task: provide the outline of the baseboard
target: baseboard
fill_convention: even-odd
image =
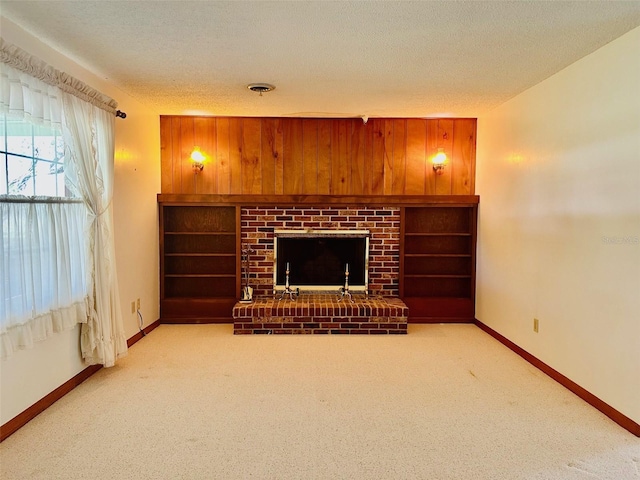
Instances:
[[[414,317],[408,316],[408,324],[472,324],[476,321],[472,318],[443,317]]]
[[[102,365],[91,365],[57,388],[0,427],[0,442],[3,441],[64,396],[102,368]],[[139,331],[127,341],[127,345],[130,347],[145,336]],[[153,330],[160,325],[160,320],[155,321],[143,329],[145,335]]]
[[[68,393],[102,368],[102,365],[93,365],[86,368],[69,380],[28,408],[0,427],[0,442],[3,441],[58,400]]]
[[[640,438],[640,425],[603,401],[570,379],[543,362],[482,322],[476,319],[475,324],[480,328],[547,375],[559,383],[628,431]]]
[[[234,324],[233,318],[229,317],[165,317],[160,319],[160,324],[178,324],[182,325],[187,324]]]
[[[146,327],[141,331],[132,336],[127,342],[128,347],[130,347],[142,339],[145,335],[149,333],[156,328],[161,324],[159,319]]]

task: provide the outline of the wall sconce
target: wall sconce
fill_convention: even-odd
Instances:
[[[437,175],[441,175],[444,173],[444,169],[446,165],[447,157],[444,151],[444,148],[439,147],[437,154],[433,156],[431,160],[434,170]]]
[[[197,146],[195,146],[190,156],[192,163],[193,170],[196,175],[204,169],[204,163],[205,157]]]

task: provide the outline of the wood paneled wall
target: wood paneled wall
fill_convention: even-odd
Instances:
[[[243,118],[229,117],[161,116],[161,193],[187,194],[312,195],[474,195],[476,133],[476,119],[370,119],[366,125],[359,119]],[[436,175],[430,162],[438,147],[443,147],[449,158],[443,175]],[[204,170],[195,175],[189,157],[194,146],[198,146],[207,157]]]

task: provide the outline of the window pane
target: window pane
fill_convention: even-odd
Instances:
[[[0,163],[1,161],[0,170],[0,195],[8,194],[7,189],[6,164],[6,155],[2,154],[1,156],[0,154]]]
[[[36,164],[36,193],[40,196],[56,196],[56,174],[58,169],[56,164],[44,161],[38,161]]]
[[[7,152],[18,154],[30,157],[32,156],[32,146],[31,137],[21,136],[7,136]]]
[[[0,157],[0,195],[7,195],[7,182],[6,159],[6,155],[2,154]],[[6,125],[5,114],[0,115],[0,150],[4,151],[6,146],[5,141]]]
[[[34,196],[34,184],[32,159],[27,159],[10,155],[8,155],[8,173],[7,171],[9,187],[8,195],[17,195]]]
[[[50,133],[47,135],[42,135],[34,136],[34,156],[37,158],[49,160],[54,160],[56,157],[56,153],[55,136]]]
[[[8,154],[8,164],[0,164],[0,184],[4,179],[4,185],[0,186],[0,194],[22,195],[29,196],[35,195],[42,196],[66,196],[64,169],[64,143],[59,131],[51,126],[33,125],[27,121],[0,115],[0,150]]]

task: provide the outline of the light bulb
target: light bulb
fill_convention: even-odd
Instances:
[[[447,157],[444,151],[444,149],[440,148],[438,148],[438,152],[432,159],[432,163],[435,165],[441,165],[445,163],[447,159]]]
[[[194,147],[194,149],[192,152],[190,157],[192,161],[197,162],[203,162],[205,159],[205,157],[200,150],[199,147]]]

